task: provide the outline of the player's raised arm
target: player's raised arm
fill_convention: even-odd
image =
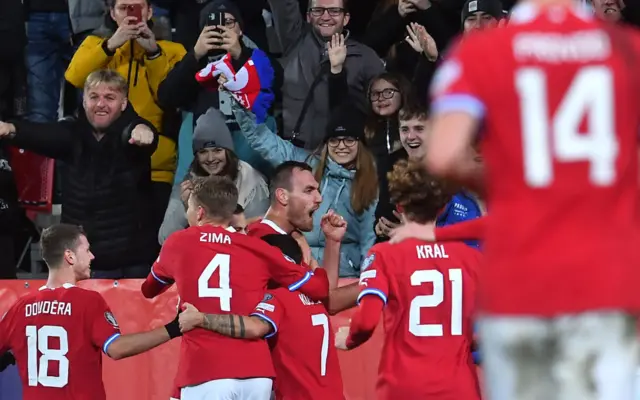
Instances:
[[[484,168],[483,163],[478,161],[476,152],[473,147],[478,131],[485,116],[485,105],[479,89],[475,83],[478,79],[471,79],[472,75],[479,72],[470,70],[461,60],[473,56],[468,54],[470,50],[463,41],[457,47],[447,61],[440,66],[434,77],[431,90],[433,98],[432,109],[432,127],[427,142],[424,164],[428,171],[435,175],[455,180],[479,192],[483,191]]]
[[[180,250],[176,243],[181,235],[181,232],[176,232],[167,239],[161,249],[160,254],[154,263],[149,274],[141,287],[141,291],[146,298],[152,298],[164,292],[174,283],[171,271],[171,267],[178,262],[179,255]]]
[[[487,216],[477,218],[441,227],[436,227],[434,222],[423,224],[412,222],[406,223],[395,229],[390,232],[390,244],[399,243],[407,239],[412,238],[426,241],[475,240],[483,240],[485,231],[486,221]]]
[[[351,349],[357,347],[368,340],[374,331],[378,323],[384,307],[387,303],[389,287],[388,280],[385,273],[385,267],[384,256],[377,250],[378,245],[372,248],[367,258],[368,269],[364,270],[361,274],[359,284],[361,289],[358,299],[358,308],[352,318],[350,325],[349,330],[342,329],[336,337],[336,347],[343,349]]]
[[[263,301],[256,307],[256,311],[248,316],[229,314],[211,314],[203,313],[189,303],[184,304],[184,310],[180,315],[179,319],[181,332],[184,333],[196,328],[201,328],[234,338],[250,339],[267,338],[273,336],[277,331],[277,325],[273,318],[266,316],[266,312],[274,313],[276,306],[272,304],[268,305]]]

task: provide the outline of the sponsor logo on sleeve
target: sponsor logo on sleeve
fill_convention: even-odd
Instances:
[[[109,324],[113,326],[114,328],[119,329],[119,325],[118,325],[117,321],[114,316],[110,311],[108,311],[104,313],[105,318]]]
[[[274,305],[262,302],[256,306],[256,310],[263,312],[272,312],[275,310],[275,306]]]
[[[360,278],[359,284],[363,286],[368,286],[366,279],[376,278],[377,271],[375,270],[371,270],[369,271],[365,271],[361,273]]]
[[[262,302],[265,302],[270,300],[273,299],[273,295],[269,293],[266,293],[263,298]]]
[[[370,267],[374,261],[375,259],[375,254],[372,254],[363,260],[361,267],[362,272],[363,271]]]

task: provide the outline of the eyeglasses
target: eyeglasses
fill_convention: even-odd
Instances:
[[[392,88],[387,88],[380,91],[375,91],[371,92],[369,97],[371,101],[376,101],[380,100],[381,96],[384,99],[390,99],[396,94],[394,93],[399,93],[399,90]]]
[[[225,27],[230,29],[234,28],[237,22],[235,19],[225,19]]]
[[[357,139],[352,137],[333,137],[327,140],[327,142],[330,147],[334,148],[339,147],[341,141],[346,147],[352,147],[357,143]]]
[[[308,12],[311,16],[316,17],[320,17],[327,11],[330,16],[335,17],[342,15],[345,11],[345,9],[344,8],[336,7],[324,8],[326,7],[311,7]]]

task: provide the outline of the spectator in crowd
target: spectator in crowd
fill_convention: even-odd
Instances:
[[[463,7],[462,13],[463,29],[464,35],[474,31],[487,29],[497,26],[500,20],[502,20],[504,16],[502,3],[498,0],[467,0]]]
[[[326,127],[325,139],[314,153],[294,146],[291,142],[282,139],[263,124],[256,124],[254,115],[236,105],[234,112],[242,130],[250,145],[275,166],[290,160],[309,163],[314,169],[314,174],[320,185],[322,200],[319,209],[313,213],[313,229],[305,235],[312,252],[312,256],[322,266],[325,239],[320,228],[320,218],[331,209],[345,218],[348,225],[347,232],[342,242],[340,264],[340,277],[359,277],[361,263],[369,249],[375,243],[375,235],[373,231],[374,214],[378,196],[378,189],[375,164],[372,154],[363,144],[364,128],[364,117],[357,108],[347,106],[334,111]]]
[[[67,0],[31,0],[24,3],[27,16],[27,34],[28,42],[26,50],[26,58],[28,93],[28,120],[32,122],[52,122],[57,120],[60,101],[61,90],[65,70],[73,54]]]
[[[157,145],[158,139],[154,126],[137,115],[127,100],[127,81],[113,70],[98,70],[87,76],[84,92],[83,111],[78,119],[45,124],[26,122],[0,123],[0,137],[10,144],[63,162],[61,174],[63,193],[61,222],[83,225],[92,243],[92,251],[96,257],[92,265],[92,276],[96,278],[116,279],[145,277],[155,256],[156,233],[149,225],[150,179],[150,158]]]
[[[198,118],[193,138],[193,150],[195,157],[189,169],[186,179],[181,183],[174,186],[158,237],[160,244],[163,244],[167,237],[176,231],[186,228],[188,224],[186,216],[186,203],[191,192],[195,178],[213,175],[226,176],[236,183],[239,192],[238,201],[243,210],[243,214],[250,218],[264,215],[269,206],[269,189],[264,177],[247,163],[238,159],[234,151],[234,147],[230,132],[225,123],[224,117],[219,110],[211,109]]]
[[[248,223],[245,215],[243,207],[239,204],[238,204],[231,221],[230,226],[234,228],[237,232],[245,234]]]
[[[616,23],[619,22],[626,22],[636,26],[640,26],[640,5],[637,1],[611,0],[590,0],[588,3],[592,6],[595,14],[600,19]]]
[[[297,0],[268,0],[272,12],[277,34],[283,48],[283,64],[285,75],[283,90],[283,137],[296,140],[293,142],[311,151],[324,142],[325,130],[330,113],[328,86],[329,60],[326,49],[334,34],[342,34],[346,40],[347,54],[344,62],[349,100],[363,113],[366,109],[366,91],[371,79],[383,72],[384,66],[382,62],[370,48],[350,38],[349,33],[345,28],[349,21],[350,15],[344,0],[310,0],[305,22],[297,10],[299,6]]]
[[[2,0],[0,4],[0,35],[3,39],[0,43],[0,119],[19,116],[25,113],[26,99],[26,75],[24,63],[25,49],[27,42],[22,2],[18,0]]]
[[[100,27],[103,22],[106,9],[105,2],[104,0],[68,0],[68,8],[73,37],[73,43],[80,43],[92,32]]]
[[[129,87],[128,91],[129,101],[139,115],[152,123],[160,135],[157,149],[151,159],[151,173],[153,196],[150,203],[152,210],[152,218],[156,231],[160,226],[167,206],[176,168],[176,139],[179,129],[172,129],[166,124],[170,117],[157,103],[156,95],[160,84],[172,68],[185,54],[184,48],[179,44],[164,40],[157,39],[150,22],[153,12],[147,0],[108,0],[109,11],[105,16],[105,22],[103,26],[85,39],[73,58],[65,75],[67,80],[76,87],[82,88],[89,73],[104,68],[113,69],[126,78]],[[140,7],[142,20],[137,20],[137,16],[131,16],[128,11],[130,7]]]
[[[376,211],[376,220],[375,231],[378,242],[388,241],[389,231],[399,226],[401,221],[394,204],[390,201],[387,174],[393,170],[393,166],[397,161],[405,159],[416,161],[422,159],[425,153],[425,146],[430,129],[428,112],[425,106],[413,104],[408,104],[398,114],[402,148],[392,153],[389,158],[388,168],[382,176],[380,183],[380,196]],[[453,196],[451,201],[447,205],[439,214],[437,220],[437,226],[443,226],[479,217],[483,214],[482,208],[477,198],[472,194],[462,189]],[[479,245],[475,240],[466,242],[473,246]]]

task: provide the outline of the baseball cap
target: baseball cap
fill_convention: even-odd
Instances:
[[[498,0],[467,0],[464,5],[462,11],[462,24],[470,16],[478,12],[483,12],[497,19],[504,17],[502,3]]]

